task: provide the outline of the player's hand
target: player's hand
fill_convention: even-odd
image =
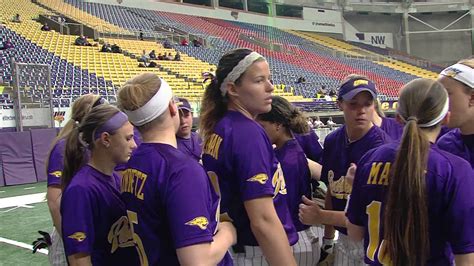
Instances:
[[[219,230],[218,228],[219,231],[223,231],[227,233],[232,236],[232,245],[236,244],[237,242],[237,235],[236,230],[232,223],[230,222],[220,222],[218,226]]]
[[[350,184],[352,187],[354,179],[357,167],[356,164],[352,163],[351,163],[349,168],[348,169],[346,174],[345,177],[346,182]]]
[[[299,219],[303,224],[310,225],[322,224],[323,219],[323,213],[321,209],[316,202],[313,201],[309,199],[305,196],[302,196],[302,202],[304,202],[299,205]]]
[[[31,252],[35,253],[39,249],[46,248],[52,244],[50,235],[49,234],[49,233],[41,231],[39,231],[37,232],[43,236],[39,238],[32,243],[33,247],[33,251]]]

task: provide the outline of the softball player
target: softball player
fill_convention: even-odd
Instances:
[[[53,147],[49,154],[46,167],[47,173],[47,193],[46,197],[48,206],[52,219],[54,227],[51,234],[51,245],[48,249],[48,255],[51,266],[60,266],[67,265],[63,244],[60,233],[61,231],[61,217],[60,213],[61,191],[61,178],[64,166],[63,159],[66,139],[74,128],[76,121],[78,122],[82,121],[83,117],[89,112],[92,107],[103,103],[103,99],[96,95],[88,94],[80,97],[73,103],[71,110],[71,118],[59,133],[52,145]]]
[[[451,118],[448,126],[455,129],[447,133],[437,141],[437,145],[442,149],[466,159],[474,169],[474,59],[462,60],[458,63],[447,68],[442,71],[438,80],[445,86],[450,96],[450,108]]]
[[[186,98],[179,98],[178,108],[180,112],[180,125],[179,129],[176,134],[177,144],[178,149],[192,158],[199,162],[201,160],[202,150],[202,140],[196,132],[192,132],[193,118],[193,114],[191,106]]]
[[[270,112],[258,115],[256,120],[265,130],[272,144],[276,145],[275,152],[277,158],[280,163],[285,179],[287,194],[287,202],[292,219],[299,236],[299,240],[293,247],[293,253],[298,265],[315,265],[319,260],[320,247],[317,235],[311,230],[310,226],[302,224],[299,220],[298,215],[298,207],[301,202],[302,194],[311,199],[311,189],[310,182],[313,175],[316,179],[320,179],[321,166],[318,164],[307,159],[303,150],[296,139],[294,138],[293,133],[298,133],[302,134],[311,130],[306,122],[306,117],[294,107],[284,98],[277,96],[272,96],[272,108]]]
[[[136,145],[133,139],[133,126],[129,123],[126,115],[111,105],[102,105],[94,108],[84,117],[83,121],[74,127],[67,138],[65,153],[65,164],[62,179],[63,192],[61,201],[62,235],[66,255],[70,265],[105,265],[134,264],[138,263],[136,254],[126,218],[126,209],[120,197],[120,184],[119,177],[113,173],[116,164],[126,162]],[[90,151],[90,157],[84,150]]]
[[[298,236],[292,221],[286,202],[287,191],[283,174],[276,159],[270,142],[264,130],[254,119],[257,115],[268,112],[271,108],[273,87],[270,81],[270,72],[268,64],[261,55],[248,49],[236,49],[225,54],[220,60],[216,73],[216,77],[205,91],[201,110],[200,129],[204,139],[203,164],[211,178],[218,180],[222,197],[221,206],[222,215],[233,222],[237,230],[238,240],[233,256],[234,263],[238,265],[296,265],[290,246],[298,242]]]
[[[396,143],[387,144],[368,152],[359,162],[347,211],[347,226],[349,236],[356,240],[364,240],[365,254],[365,263],[373,265],[453,265],[452,254],[453,252],[456,265],[474,265],[474,200],[471,193],[474,189],[474,173],[468,162],[438,148],[434,143],[441,128],[440,124],[448,119],[449,100],[447,92],[439,82],[426,79],[417,79],[406,84],[402,90],[399,99],[398,116],[405,124],[404,133],[400,144]]]
[[[372,121],[374,109],[374,101],[377,96],[375,85],[372,81],[356,75],[350,75],[339,89],[338,104],[344,114],[345,125],[327,136],[324,143],[321,179],[328,185],[328,192],[326,198],[326,210],[320,210],[316,203],[305,198],[300,208],[301,220],[306,224],[317,224],[334,225],[339,233],[339,238],[334,248],[334,265],[364,265],[362,243],[350,241],[347,236],[344,213],[347,199],[351,192],[352,187],[345,177],[351,163],[357,163],[362,156],[369,150],[391,141],[390,137],[378,127],[373,125]],[[334,237],[334,229],[330,226],[325,226],[325,236],[322,244],[330,243]]]
[[[128,162],[122,178],[122,195],[127,207],[127,212],[134,241],[142,265],[231,265],[232,261],[228,249],[236,240],[235,228],[228,222],[219,223],[219,198],[203,168],[196,160],[190,160],[187,155],[177,149],[176,133],[180,125],[179,111],[172,96],[172,90],[166,82],[154,74],[146,72],[128,81],[118,92],[118,106],[127,113],[131,122],[137,127],[142,134],[143,142],[134,153]]]

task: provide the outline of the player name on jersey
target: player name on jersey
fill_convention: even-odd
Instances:
[[[122,193],[126,192],[130,193],[140,200],[144,200],[144,194],[142,191],[147,178],[147,174],[141,172],[135,169],[126,169],[123,174],[121,185],[121,191]]]
[[[369,176],[367,182],[368,185],[381,185],[388,186],[388,182],[391,165],[391,162],[374,162],[372,165]]]
[[[219,135],[215,134],[212,134],[209,139],[210,140],[206,141],[203,152],[211,156],[216,160],[218,160],[218,153],[220,145],[222,141],[222,139]]]

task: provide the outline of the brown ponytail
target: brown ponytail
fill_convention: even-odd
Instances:
[[[307,119],[305,115],[295,107],[287,100],[282,97],[278,96],[272,96],[272,108],[270,112],[258,115],[257,120],[270,122],[273,123],[277,123],[282,125],[293,132],[299,134],[308,133],[310,129],[307,123]]]
[[[384,228],[385,254],[391,261],[391,265],[398,266],[425,265],[429,255],[429,231],[428,204],[425,177],[430,144],[419,125],[430,122],[440,114],[447,99],[447,93],[444,87],[438,82],[427,79],[417,79],[410,82],[403,87],[399,98],[398,114],[406,123],[401,141],[389,182],[387,201],[384,217]],[[423,130],[432,130],[440,126],[438,125]]]
[[[204,141],[211,135],[217,122],[222,118],[226,111],[228,102],[226,97],[221,94],[218,83],[217,79],[213,79],[206,89],[202,99],[200,114],[200,123],[199,127],[201,135]]]
[[[86,147],[79,141],[80,136],[79,131],[79,125],[75,125],[70,132],[66,140],[66,147],[64,157],[64,169],[62,174],[62,178],[61,185],[63,190],[68,186],[72,179],[75,173],[86,163],[87,151]]]

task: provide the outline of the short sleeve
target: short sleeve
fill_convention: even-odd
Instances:
[[[309,133],[309,136],[307,140],[307,147],[303,148],[308,158],[316,162],[320,162],[321,160],[323,149],[320,143],[319,142],[319,138],[315,132],[311,129],[312,133]]]
[[[62,230],[62,234],[65,250],[67,256],[79,253],[84,253],[91,254],[93,250],[94,237],[93,210],[94,207],[92,203],[93,200],[89,191],[84,188],[79,186],[68,188],[63,194],[61,204]]]
[[[444,227],[454,254],[464,254],[474,252],[474,198],[472,194],[474,190],[474,172],[468,163],[463,160],[460,164],[453,165],[451,181],[447,184],[447,190],[445,194],[446,200],[448,204],[444,222]]]
[[[170,178],[165,198],[165,203],[168,221],[175,249],[206,242],[212,242],[213,238],[213,231],[211,227],[211,223],[215,222],[215,213],[211,216],[210,209],[211,204],[210,185],[207,176],[203,169],[199,169],[199,165],[190,164]]]
[[[240,189],[242,200],[245,201],[267,196],[273,196],[274,190],[272,184],[272,172],[274,163],[276,164],[276,159],[268,139],[261,128],[261,132],[257,127],[257,130],[245,132],[245,134],[239,134],[235,139],[233,145],[233,154],[234,158],[233,163],[233,169],[240,185]]]
[[[62,139],[55,144],[55,145],[51,151],[51,152],[48,159],[47,178],[47,185],[50,186],[57,185],[58,187],[61,183],[61,179],[62,173],[64,166],[63,161],[64,149],[65,147]]]

